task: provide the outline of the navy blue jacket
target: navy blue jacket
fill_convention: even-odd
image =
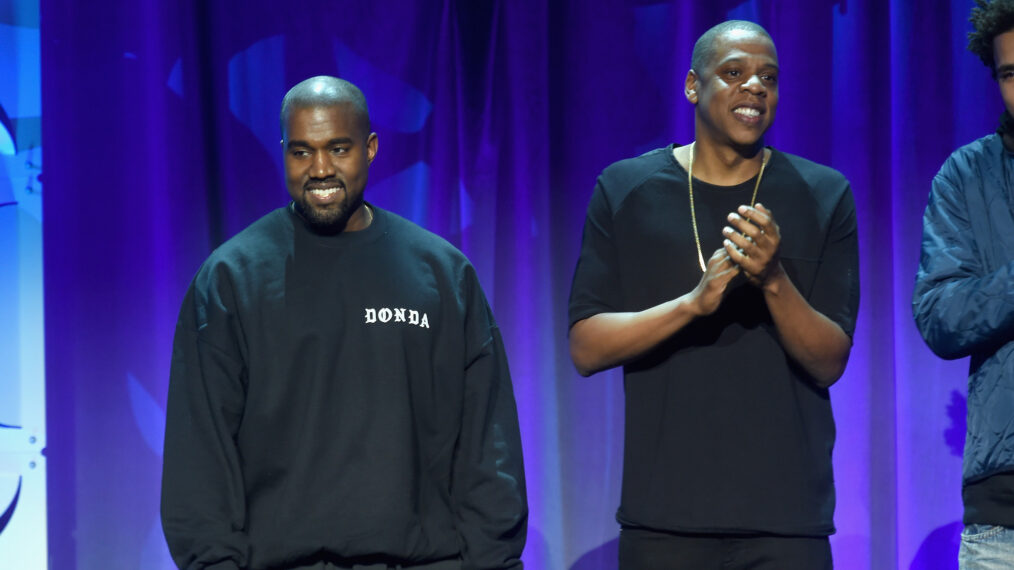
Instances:
[[[913,313],[919,330],[929,347],[942,358],[951,359],[971,356],[968,392],[968,425],[963,467],[963,481],[967,484],[1004,471],[1014,471],[1014,300],[1014,156],[1004,149],[1000,135],[989,135],[960,148],[951,155],[935,177],[924,217],[921,257],[913,298]]]

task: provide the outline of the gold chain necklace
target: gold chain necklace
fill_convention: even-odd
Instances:
[[[695,210],[695,206],[692,183],[693,177],[692,171],[695,152],[695,142],[690,145],[690,154],[688,166],[688,182],[690,205],[692,220],[692,224],[698,256],[699,264],[702,272],[706,272],[706,265],[703,257],[703,253],[697,225]],[[752,195],[750,205],[751,207],[755,206],[758,189],[769,157],[762,148],[763,155],[762,162]]]

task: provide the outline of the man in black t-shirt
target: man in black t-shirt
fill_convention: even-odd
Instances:
[[[617,519],[621,523],[620,564],[622,569],[735,568],[831,568],[834,492],[830,458],[835,434],[827,388],[842,375],[850,352],[858,302],[858,262],[855,209],[848,183],[837,171],[763,146],[763,136],[772,123],[778,100],[778,60],[772,40],[764,29],[751,22],[729,21],[712,28],[697,41],[686,81],[686,97],[695,107],[695,141],[691,145],[667,147],[609,166],[599,178],[591,200],[570,298],[570,351],[582,376],[623,364],[625,377],[626,413],[623,492]]]

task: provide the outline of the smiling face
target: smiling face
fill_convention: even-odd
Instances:
[[[363,209],[363,195],[368,176],[369,167],[377,152],[377,133],[368,133],[360,112],[350,102],[324,106],[296,106],[289,111],[283,141],[286,184],[298,212],[313,229],[321,233],[362,230],[370,223]]]
[[[753,31],[731,29],[715,38],[713,48],[714,57],[701,69],[689,71],[686,81],[686,97],[696,106],[695,121],[695,137],[698,143],[732,147],[738,150],[750,150],[762,143],[763,136],[773,122],[778,100],[778,63],[774,45],[768,37]]]

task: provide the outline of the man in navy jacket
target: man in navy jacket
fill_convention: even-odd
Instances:
[[[979,1],[972,13],[974,32],[970,34],[969,50],[979,56],[997,80],[1006,109],[997,132],[959,148],[949,157],[935,177],[924,217],[921,258],[914,292],[913,309],[916,323],[925,341],[937,355],[949,359],[971,356],[968,390],[968,429],[964,456],[962,494],[964,510],[960,557],[961,568],[979,570],[1014,567],[1014,119],[1014,0]]]

